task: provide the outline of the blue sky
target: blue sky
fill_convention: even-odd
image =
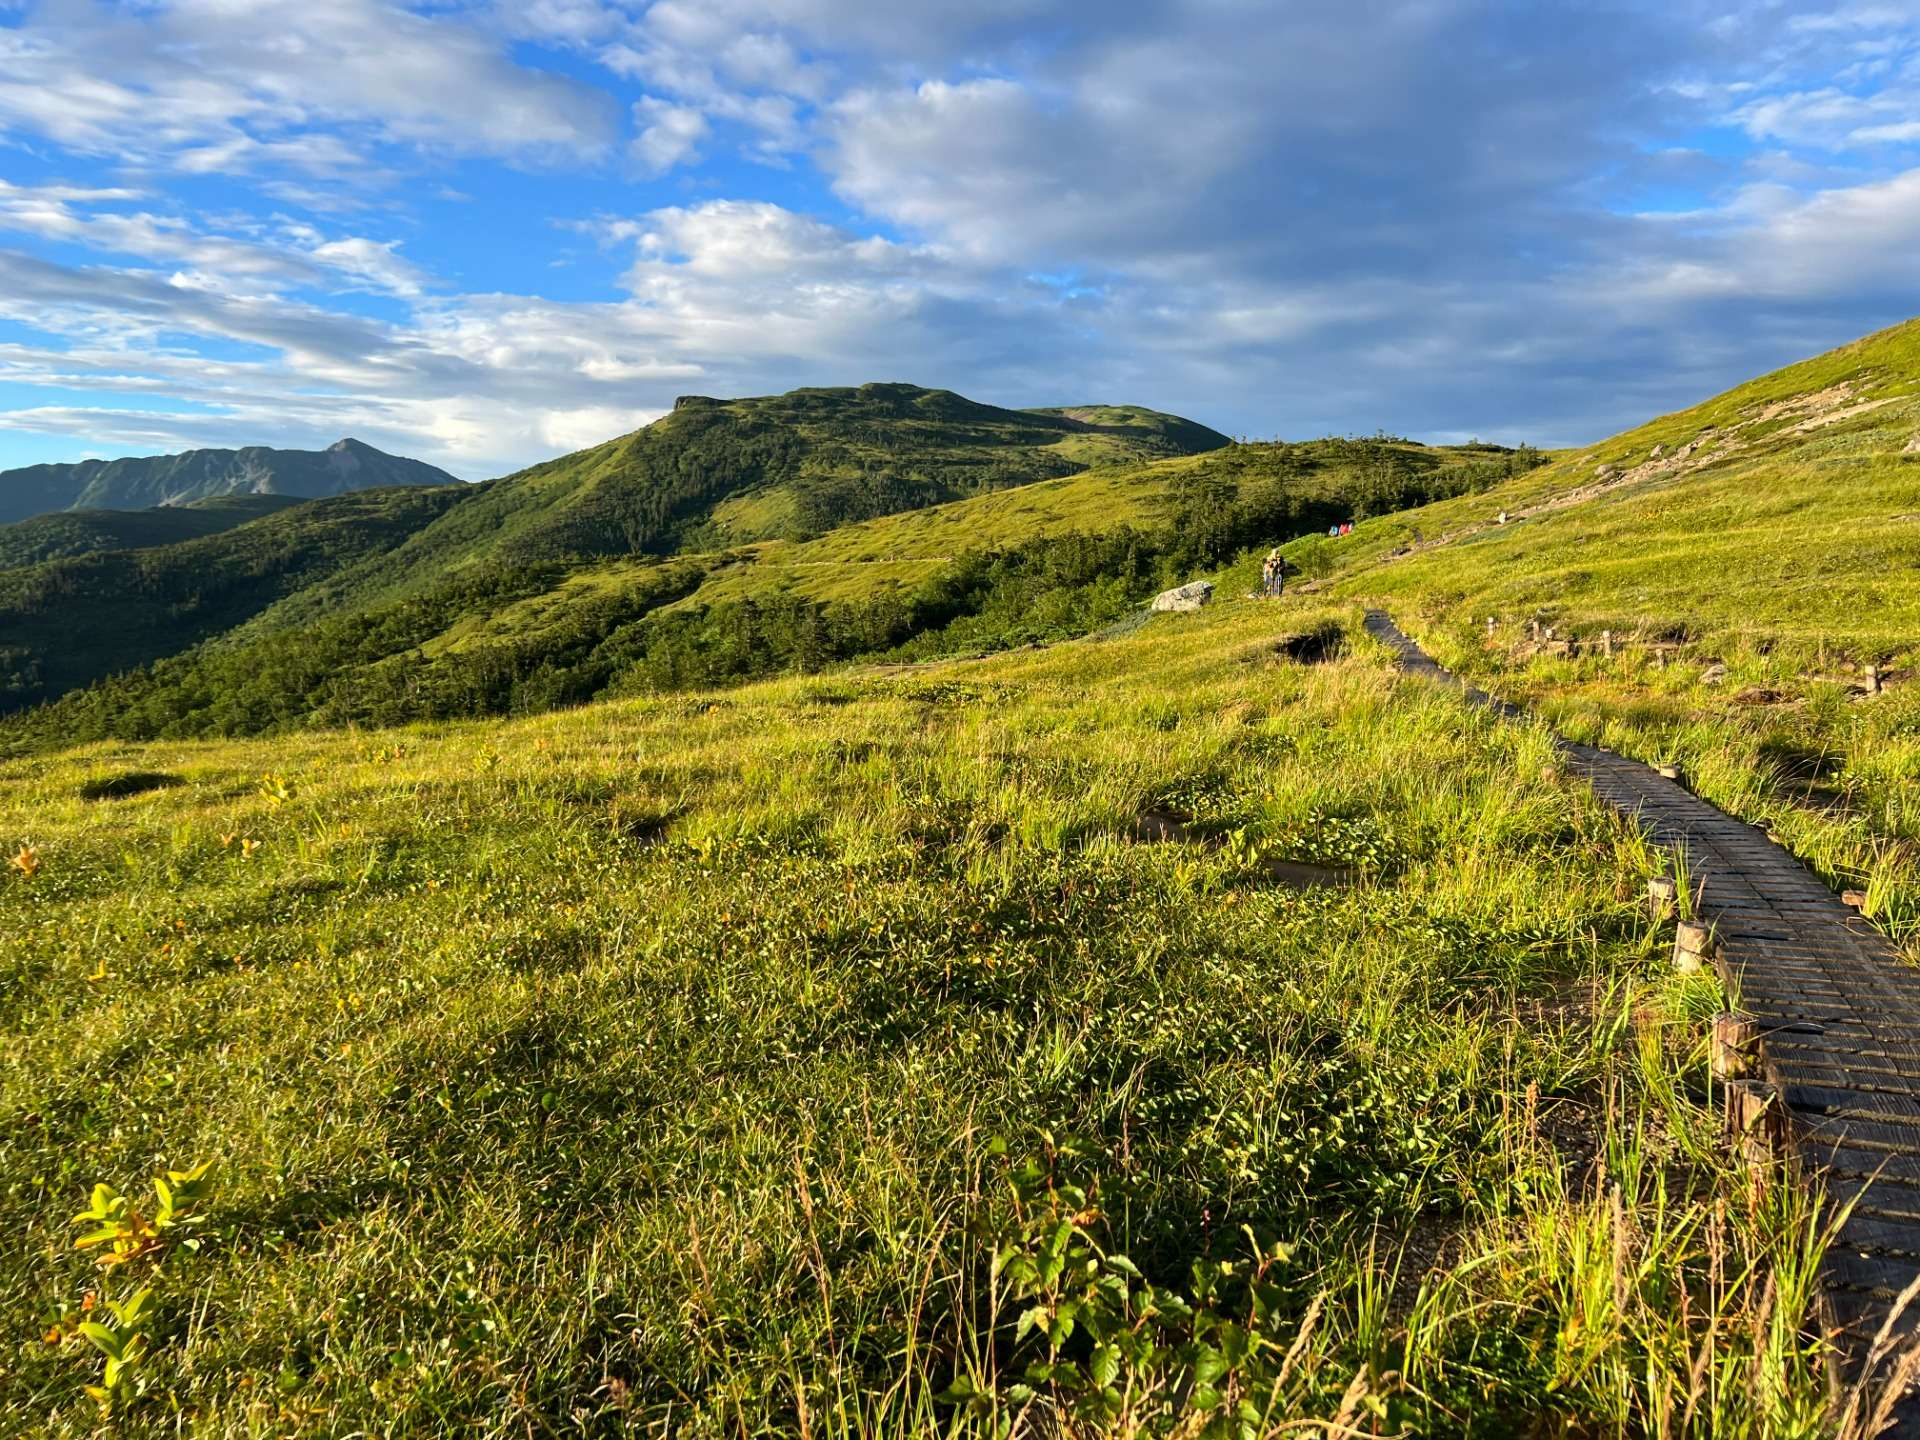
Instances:
[[[347,433],[477,479],[633,429],[686,393],[741,394],[877,379],[911,379],[1009,405],[1128,401],[1179,411],[1239,435],[1362,431],[1578,444],[1920,311],[1920,5],[1904,3],[1523,3],[1519,0],[886,0],[532,0],[404,6],[376,0],[0,0],[0,466],[220,444],[323,445]]]

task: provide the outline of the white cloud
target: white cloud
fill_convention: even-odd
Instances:
[[[658,176],[694,159],[701,141],[707,137],[709,129],[705,116],[697,109],[673,104],[655,97],[645,97],[634,106],[635,122],[641,127],[632,147],[635,158],[647,175]]]
[[[375,0],[174,0],[133,10],[74,2],[35,9],[24,28],[0,28],[0,131],[48,138],[71,152],[209,172],[237,173],[279,167],[337,177],[361,165],[366,141],[463,153],[527,157],[596,154],[610,147],[616,125],[606,98],[558,76],[516,65],[490,39],[450,17],[429,17]],[[318,127],[343,127],[355,134],[315,133]]]
[[[1769,0],[1636,0],[1603,12],[1469,0],[1291,0],[1284,6],[1205,0],[889,0],[439,0],[405,12],[378,0],[169,0],[139,7],[53,6],[0,33],[0,128],[125,168],[111,183],[0,187],[0,227],[43,253],[0,255],[0,311],[40,338],[0,349],[0,379],[93,397],[19,412],[2,424],[100,441],[326,440],[349,431],[480,476],[627,429],[683,392],[758,393],[799,384],[919,378],[1006,403],[1136,399],[1254,433],[1392,428],[1582,439],[1886,320],[1915,293],[1916,186],[1897,147],[1914,141],[1913,18],[1905,6],[1854,4],[1817,17]],[[602,164],[604,215],[553,217],[623,257],[616,298],[562,303],[533,294],[455,292],[397,195],[366,193],[322,227],[251,215],[212,217],[165,194],[173,174],[245,173],[256,191],[311,206],[370,175],[425,172],[454,154]],[[538,45],[599,63],[620,104],[521,62]],[[797,169],[767,190],[713,164],[736,152]],[[1718,124],[1767,147],[1742,158],[1693,137]],[[667,207],[633,179],[667,177],[673,194],[736,196]],[[491,186],[474,173],[472,225],[487,225]],[[519,288],[538,289],[552,255],[528,255]],[[332,299],[341,290],[379,292],[378,306]]]
[[[256,225],[259,234],[246,238],[210,233],[183,217],[140,211],[102,210],[102,205],[148,197],[134,190],[88,189],[62,185],[19,186],[0,179],[0,230],[146,261],[184,266],[186,275],[218,277],[223,282],[258,286],[298,286],[325,289],[368,289],[400,295],[418,295],[425,279],[419,270],[397,254],[397,242],[351,237],[329,240],[311,226],[284,224],[276,232]]]
[[[307,254],[316,263],[357,279],[374,289],[401,296],[415,296],[421,292],[425,278],[423,272],[397,254],[397,242],[354,237],[320,243]]]

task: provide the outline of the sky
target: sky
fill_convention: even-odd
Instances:
[[[347,435],[480,479],[636,429],[686,394],[733,395],[903,379],[1006,405],[1145,403],[1251,437],[1370,433],[1563,445],[1594,440],[1920,311],[1920,0],[1802,4],[1747,0],[758,0],[126,0],[0,0],[0,466],[226,444],[321,446]]]

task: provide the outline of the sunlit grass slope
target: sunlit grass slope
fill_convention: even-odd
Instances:
[[[1681,1086],[1699,1082],[1698,1021],[1719,999],[1659,976],[1660,945],[1635,903],[1653,860],[1632,833],[1551,770],[1545,738],[1394,673],[1366,642],[1310,667],[1275,651],[1286,633],[1354,631],[1353,609],[1235,602],[1116,638],[945,666],[861,671],[487,723],[246,742],[112,745],[0,764],[0,981],[0,1432],[89,1433],[106,1357],[77,1328],[144,1337],[114,1383],[121,1434],[1263,1434],[1299,1418],[1353,1431],[1819,1433],[1825,1396],[1805,1318],[1809,1220],[1793,1187],[1749,1196],[1714,1157],[1711,1118]],[[97,1181],[145,1197],[148,1176],[205,1162],[206,1196],[104,1273],[69,1222]],[[1134,820],[1148,808],[1184,815],[1207,844],[1138,844]],[[1356,883],[1301,892],[1267,878],[1270,859],[1338,867]],[[108,1312],[145,1285],[147,1309]]]
[[[1700,793],[1779,836],[1838,888],[1863,891],[1868,915],[1911,947],[1920,936],[1920,511],[1920,322],[1907,322],[1574,454],[1487,493],[1366,522],[1352,538],[1294,547],[1303,564],[1327,577],[1331,593],[1384,602],[1452,666],[1535,708],[1565,731],[1650,760],[1679,762]],[[1530,643],[1530,620],[1586,645],[1572,656]],[[1861,667],[1873,662],[1888,675],[1884,694],[1867,695]],[[1600,631],[1613,631],[1617,654],[1596,654]]]
[[[1339,592],[1394,597],[1432,615],[1469,613],[1532,617],[1585,629],[1654,627],[1892,654],[1920,643],[1920,322],[1911,322],[1774,374],[1580,452],[1488,493],[1373,523],[1342,545],[1321,547],[1307,557],[1316,569],[1340,571]],[[1451,542],[1390,562],[1390,553],[1413,543],[1416,530],[1428,541],[1446,536]],[[1505,527],[1491,523],[1503,508],[1513,517]]]
[[[1237,446],[1187,457],[1097,468],[1087,472],[843,526],[805,542],[774,542],[737,549],[681,605],[711,604],[750,595],[790,594],[827,602],[866,601],[881,593],[910,590],[970,550],[1013,546],[1065,533],[1100,534],[1127,527],[1145,530],[1167,523],[1175,496],[1210,487],[1226,487],[1248,497],[1265,487],[1282,487],[1341,506],[1341,515],[1380,498],[1370,492],[1367,468],[1384,455],[1397,459],[1412,476],[1443,473],[1486,461],[1487,455],[1475,447],[1428,447],[1406,442],[1382,442],[1362,462],[1351,458],[1342,440]],[[1115,408],[1064,412],[1101,418]]]

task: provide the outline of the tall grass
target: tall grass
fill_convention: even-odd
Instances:
[[[165,1166],[216,1161],[202,1249],[166,1256],[160,1331],[116,1424],[130,1433],[880,1435],[1618,1432],[1812,1434],[1831,1421],[1805,1281],[1824,1221],[1790,1186],[1757,1195],[1714,1148],[1697,1035],[1712,1000],[1666,975],[1637,899],[1658,857],[1552,765],[1544,733],[1480,716],[1443,691],[1398,678],[1368,644],[1311,667],[1280,658],[1277,627],[1356,623],[1354,611],[1286,604],[1161,619],[1128,636],[963,664],[852,672],[704,696],[610,704],[522,721],[247,742],[100,746],[0,766],[0,839],[36,858],[0,880],[0,1226],[0,1429],[25,1435],[91,1431],[97,1361],[61,1318],[112,1286],[72,1244],[67,1220],[101,1179],[130,1192]],[[1298,891],[1270,878],[1272,860],[1338,868],[1353,883]],[[1192,843],[1143,844],[1134,823],[1148,809],[1178,813]]]
[[[1872,698],[1819,651],[1781,645],[1750,647],[1701,640],[1669,660],[1632,645],[1614,657],[1538,658],[1454,624],[1430,631],[1451,664],[1533,709],[1563,733],[1648,761],[1680,763],[1690,787],[1718,806],[1767,830],[1837,889],[1861,891],[1865,913],[1911,953],[1920,938],[1920,688],[1902,684]]]

